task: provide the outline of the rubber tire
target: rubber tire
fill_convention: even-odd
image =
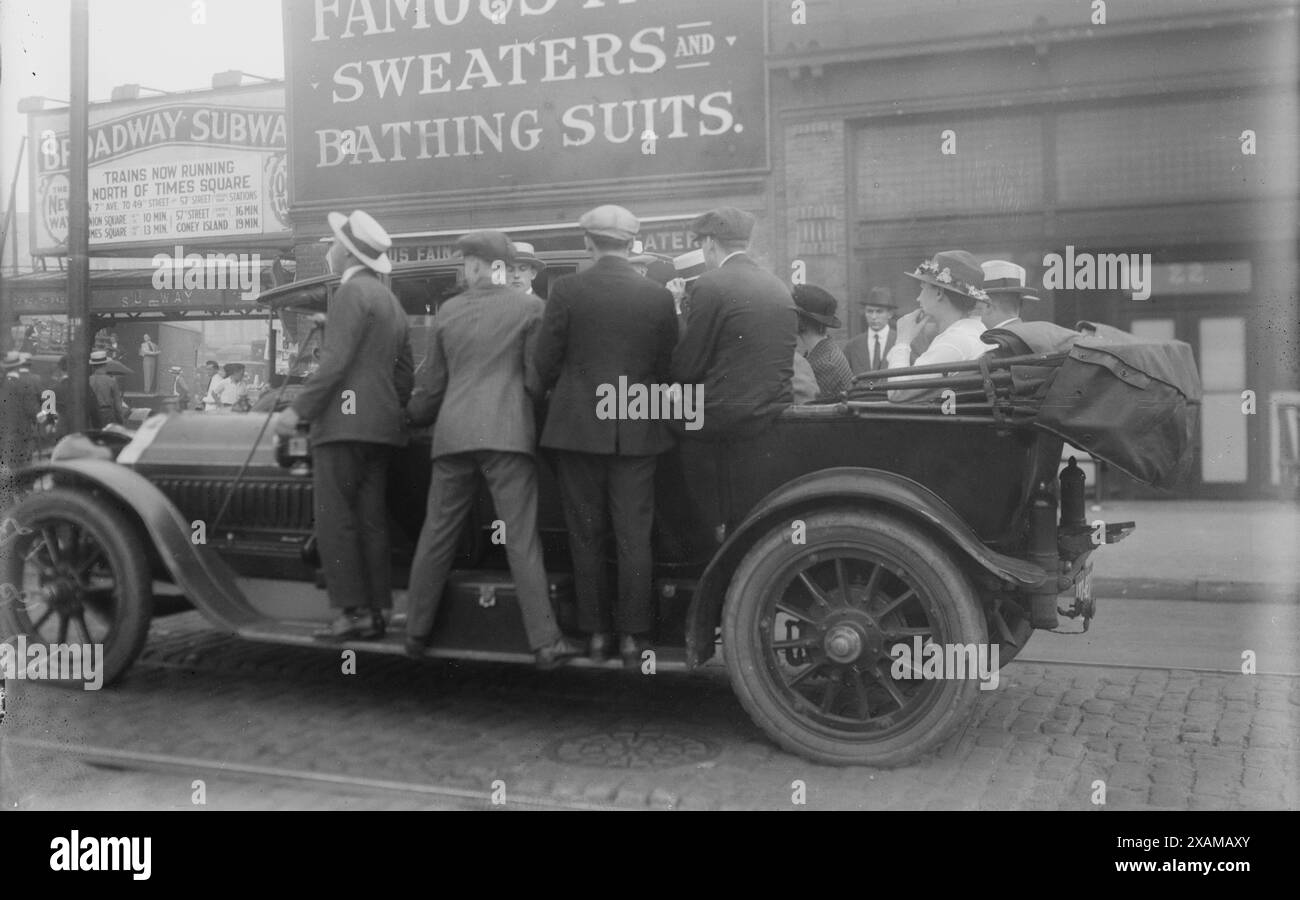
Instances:
[[[73,522],[90,533],[103,549],[118,586],[114,620],[104,642],[103,685],[107,686],[118,680],[131,666],[145,645],[151,623],[153,602],[151,574],[138,532],[123,514],[88,492],[66,487],[57,487],[29,494],[8,513],[22,528],[39,519],[53,517]],[[0,553],[1,581],[18,585],[22,579],[22,555],[8,552],[19,544],[20,540],[11,540]],[[0,625],[7,635],[16,635],[24,630],[10,604],[0,604]],[[68,687],[84,687],[83,681],[53,680],[47,682]],[[27,632],[28,640],[39,639]]]
[[[769,676],[757,642],[759,611],[776,574],[793,560],[827,544],[853,543],[875,552],[912,574],[918,594],[933,596],[938,616],[948,625],[948,642],[987,644],[987,624],[969,580],[935,538],[897,516],[878,511],[848,507],[797,516],[806,523],[806,545],[793,545],[789,523],[782,523],[758,540],[745,555],[731,580],[725,600],[722,625],[723,653],[735,694],[756,724],[781,747],[800,756],[826,764],[889,767],[911,763],[946,740],[973,712],[980,687],[976,679],[941,681],[940,694],[918,722],[898,734],[871,741],[833,738],[810,726],[792,713]]]

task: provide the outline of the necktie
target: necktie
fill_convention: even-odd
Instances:
[[[876,370],[880,369],[880,338],[878,333],[873,335],[873,341],[871,361],[871,369]]]

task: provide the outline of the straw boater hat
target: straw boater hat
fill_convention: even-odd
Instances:
[[[674,258],[673,263],[678,277],[689,283],[705,273],[707,268],[703,250],[695,249]]]
[[[105,365],[110,361],[106,350],[97,350],[90,353],[89,364],[91,367]]]
[[[387,253],[391,246],[391,238],[372,216],[357,209],[349,217],[335,211],[328,214],[328,222],[335,238],[359,260],[374,271],[384,274],[391,272],[392,265]]]
[[[1039,298],[1027,288],[1027,274],[1024,268],[1012,262],[1004,260],[991,260],[981,264],[984,278],[982,288],[988,295],[1014,295],[1021,300],[1039,301]]]
[[[183,370],[181,366],[171,366],[168,370],[169,374],[177,375],[182,374]]]
[[[932,259],[924,261],[913,271],[904,274],[914,279],[973,300],[985,300],[989,298],[982,288],[984,273],[973,255],[961,249],[938,252]]]
[[[2,361],[0,361],[0,368],[7,370],[15,369],[23,364],[22,356],[19,352],[11,350],[6,353]]]
[[[530,265],[535,272],[539,273],[546,268],[546,263],[536,255],[535,249],[533,244],[525,242],[513,242],[514,260],[517,263],[524,263]]]

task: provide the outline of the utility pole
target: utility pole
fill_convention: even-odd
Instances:
[[[70,141],[68,231],[68,358],[70,410],[59,412],[70,415],[69,431],[81,431],[89,427],[89,378],[90,328],[88,154],[88,0],[71,0],[70,85],[69,134]]]

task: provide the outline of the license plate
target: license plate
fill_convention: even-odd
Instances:
[[[292,436],[289,440],[288,452],[290,456],[297,457],[306,457],[308,454],[308,439],[304,436]]]

